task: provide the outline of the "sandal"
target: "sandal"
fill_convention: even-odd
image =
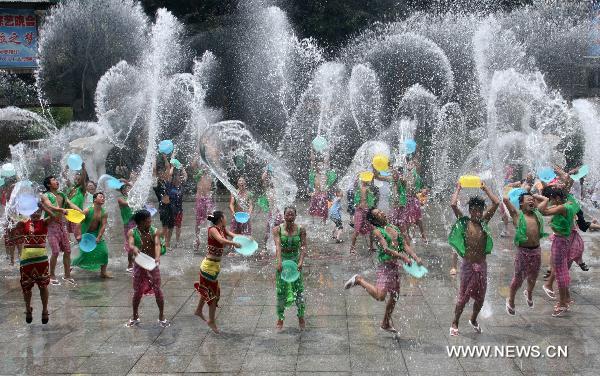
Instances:
[[[544,285],[542,285],[543,290],[546,294],[551,300],[555,300],[556,299],[554,291],[549,289]]]
[[[158,319],[159,326],[163,327],[161,328],[166,328],[170,326],[172,324],[167,320],[166,319],[162,320]]]
[[[481,334],[482,332],[482,330],[478,322],[477,325],[474,325],[471,320],[468,320],[469,323],[475,332]]]
[[[459,336],[460,332],[459,334],[459,329],[457,328],[450,327],[449,334],[450,332],[450,336]]]
[[[394,328],[394,325],[392,320],[390,317],[387,327],[380,326],[380,329],[391,333],[398,333],[397,329]]]
[[[63,276],[62,279],[64,281],[69,283],[74,286],[76,286],[77,285],[74,279],[69,277],[70,278],[67,278]]]
[[[525,289],[523,291],[526,302],[529,308],[532,309],[534,308],[534,304],[533,299],[531,300],[529,300],[528,295],[528,291],[529,290]]]
[[[456,268],[451,268],[449,274],[453,276],[457,274],[457,272]]]
[[[344,288],[344,289],[348,289],[352,287],[356,286],[356,279],[358,276],[358,274],[356,274],[353,276],[345,283]]]
[[[555,306],[553,310],[552,317],[558,317],[565,313],[568,309],[568,307],[558,306],[559,305]]]
[[[129,321],[124,325],[127,327],[132,327],[137,325],[142,321],[139,318],[137,319],[129,319]]]
[[[61,284],[58,279],[50,279],[50,284],[54,286],[60,286]]]
[[[508,298],[506,300],[505,306],[507,314],[509,314],[511,316],[515,316],[516,312],[515,308],[510,306]]]
[[[33,309],[31,307],[26,313],[25,311],[26,317],[26,323],[30,324],[33,320],[33,316],[32,313]]]
[[[47,324],[49,320],[49,313],[47,312],[42,312],[41,319],[42,324]]]
[[[589,266],[584,262],[578,264],[582,271],[589,271]]]

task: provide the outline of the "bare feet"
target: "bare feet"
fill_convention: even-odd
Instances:
[[[110,279],[113,278],[112,274],[111,274],[107,272],[100,274],[100,278],[106,279]]]
[[[203,314],[202,309],[199,309],[197,308],[194,314],[199,317],[204,321],[206,322],[206,319]]]
[[[456,275],[457,273],[457,272],[456,268],[451,268],[449,274],[452,275]]]
[[[214,333],[219,334],[220,332],[215,322],[213,321],[207,321],[207,325],[212,329]]]
[[[278,320],[276,324],[276,329],[279,331],[281,331],[283,328],[284,321],[282,320]]]
[[[305,328],[305,321],[303,317],[299,317],[298,319],[299,323],[299,326],[300,330],[304,330]]]

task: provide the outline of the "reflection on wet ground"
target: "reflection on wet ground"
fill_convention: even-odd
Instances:
[[[600,249],[596,235],[585,234],[586,248],[584,259],[592,269],[585,273],[575,266],[572,272],[572,289],[575,305],[565,317],[551,318],[552,304],[541,291],[541,274],[534,294],[535,309],[527,309],[520,292],[516,301],[517,316],[511,318],[503,311],[513,268],[511,238],[497,239],[493,254],[489,258],[489,282],[485,305],[480,320],[483,334],[472,333],[467,321],[471,305],[467,306],[460,325],[462,336],[455,338],[448,337],[458,283],[457,278],[449,277],[450,249],[446,243],[444,227],[431,216],[428,223],[433,239],[427,246],[417,240],[415,247],[427,262],[431,273],[421,281],[402,275],[400,298],[393,318],[399,332],[396,337],[378,329],[385,305],[375,301],[360,287],[343,291],[343,282],[354,273],[361,272],[368,279],[375,280],[375,260],[368,253],[364,239],[359,240],[362,249],[358,257],[349,257],[349,226],[345,227],[345,242],[338,246],[329,237],[333,224],[322,225],[301,214],[298,221],[307,227],[311,249],[304,270],[307,305],[307,330],[298,331],[294,307],[288,311],[283,333],[276,333],[274,266],[272,257],[225,257],[220,278],[222,293],[217,321],[223,333],[219,336],[209,333],[207,327],[193,313],[198,299],[193,289],[202,255],[193,253],[193,206],[188,202],[185,209],[183,246],[162,258],[161,268],[167,318],[172,321],[172,326],[164,329],[157,325],[157,309],[153,298],[144,298],[141,307],[141,326],[127,329],[124,324],[131,315],[131,276],[125,272],[126,258],[122,250],[121,226],[111,229],[109,270],[115,279],[101,281],[95,273],[75,269],[76,286],[50,286],[50,324],[42,326],[40,322],[41,307],[34,289],[34,324],[26,325],[18,271],[2,264],[0,311],[0,374],[102,373],[111,375],[132,373],[311,374],[317,372],[334,375],[365,374],[415,375],[482,374],[596,374],[600,361]],[[529,357],[449,358],[446,347],[451,345],[499,345],[540,346],[543,355],[548,346],[568,346],[568,358]],[[253,223],[256,240],[263,241],[265,216],[258,214]],[[544,263],[548,262],[549,244],[543,243]]]

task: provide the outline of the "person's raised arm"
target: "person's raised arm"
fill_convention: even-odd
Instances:
[[[518,226],[518,219],[519,217],[517,209],[514,206],[510,200],[506,195],[503,199],[504,204],[508,210],[509,213],[512,219],[514,226]]]
[[[298,270],[301,270],[303,266],[303,262],[307,251],[306,252],[307,246],[307,241],[306,232],[304,228],[300,226],[300,237],[301,241],[300,246],[300,252],[298,266]]]
[[[128,202],[126,200],[125,201],[123,197],[120,197],[117,199],[119,207],[121,208],[126,207],[128,206]]]
[[[451,201],[451,207],[456,217],[459,218],[463,217],[463,214],[458,205],[458,198],[461,190],[461,186],[460,183],[457,183],[456,189],[452,196]]]
[[[562,205],[558,205],[548,208],[549,198],[537,194],[533,197],[541,202],[537,205],[539,212],[546,216],[551,216],[557,214],[566,215],[566,208]]]
[[[482,185],[481,187],[482,189],[486,194],[490,200],[491,201],[491,205],[487,208],[483,215],[483,219],[487,221],[491,220],[491,219],[495,213],[499,206],[500,202],[497,196],[491,192],[491,191],[487,185],[485,185],[482,181]]]
[[[276,267],[277,271],[281,272],[282,270],[281,244],[280,237],[278,232],[280,231],[280,224],[279,226],[275,226],[272,230],[272,235],[274,240],[276,251],[276,255],[277,265]]]
[[[88,179],[88,174],[86,168],[85,163],[82,163],[82,167],[80,173],[80,178],[79,187],[83,193],[84,192],[85,192]]]

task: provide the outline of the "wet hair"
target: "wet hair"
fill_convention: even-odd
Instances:
[[[474,209],[484,209],[485,207],[485,200],[479,196],[474,196],[469,198],[468,205],[469,210]]]
[[[125,188],[129,187],[129,184],[126,183],[122,185],[119,189],[119,190],[123,195],[123,193],[125,189]]]
[[[522,204],[524,200],[525,196],[531,196],[533,195],[529,192],[525,192],[525,193],[520,194],[518,200],[519,204]]]
[[[46,191],[50,191],[50,183],[52,179],[55,179],[55,176],[53,175],[51,175],[44,178],[43,183],[44,188],[45,186]]]
[[[95,193],[94,193],[92,197],[93,197],[93,201],[94,200],[96,199],[98,195],[102,195],[104,198],[105,196],[103,192],[97,192]]]
[[[289,210],[291,210],[295,213],[293,214],[297,214],[297,211],[295,207],[293,206],[286,206],[284,209],[284,214]]]
[[[207,218],[213,225],[216,225],[223,217],[224,219],[224,213],[221,211],[214,211],[213,213],[208,215]]]
[[[542,191],[542,195],[548,198],[558,198],[562,200],[566,200],[566,196],[565,191],[555,186],[549,186],[551,185],[544,187]]]
[[[94,180],[88,179],[86,183],[87,184],[91,183],[95,186],[97,186],[96,182],[92,181]]]
[[[136,225],[140,225],[142,222],[151,217],[151,213],[147,210],[146,209],[143,209],[136,211],[133,216],[133,219],[136,224]]]
[[[379,220],[374,213],[375,210],[377,210],[377,208],[372,208],[367,212],[366,219],[371,225],[376,226],[380,226],[381,224]]]

